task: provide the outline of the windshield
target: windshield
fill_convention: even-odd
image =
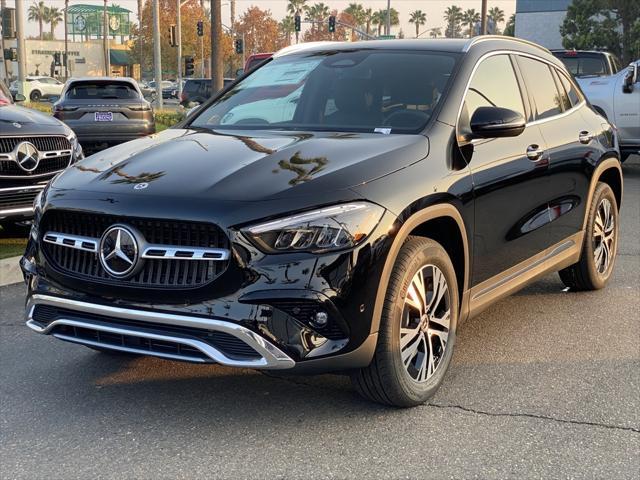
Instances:
[[[456,55],[435,52],[376,50],[318,52],[277,58],[252,73],[193,119],[190,126],[220,129],[274,129],[378,132],[383,133],[413,133],[422,129],[431,116],[445,89],[456,62]]]
[[[97,99],[134,99],[138,98],[137,90],[128,82],[101,82],[89,81],[87,82],[76,82],[71,85],[67,91],[66,97],[70,99],[86,100]]]
[[[571,73],[576,77],[583,76],[601,76],[607,74],[606,63],[604,56],[592,56],[588,57],[563,57],[561,59]]]

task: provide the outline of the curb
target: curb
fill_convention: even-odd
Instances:
[[[19,265],[20,255],[15,257],[7,258],[0,261],[0,286],[4,286],[12,284],[19,283],[23,282],[23,276]]]

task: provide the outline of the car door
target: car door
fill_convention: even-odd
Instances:
[[[476,285],[493,277],[544,250],[548,245],[548,200],[545,193],[548,187],[547,167],[548,159],[543,138],[537,125],[527,125],[523,133],[515,137],[473,140],[462,147],[470,167],[474,186],[475,220],[473,248],[472,285]],[[463,138],[470,129],[469,121],[475,109],[481,106],[494,106],[508,108],[522,114],[526,119],[530,117],[530,108],[527,95],[507,53],[487,57],[480,61],[473,74],[466,92],[458,125],[458,139]]]
[[[614,104],[615,124],[619,131],[621,143],[625,145],[640,145],[640,74],[636,81],[631,91],[627,93],[623,91],[623,84],[627,74],[626,70],[623,75],[619,75],[615,85],[613,94]]]
[[[547,146],[547,154],[549,158],[549,185],[548,189],[549,205],[549,241],[551,245],[559,244],[582,229],[584,218],[590,179],[590,165],[597,161],[602,152],[597,139],[602,127],[595,114],[588,109],[575,86],[564,74],[549,64],[541,60],[518,55],[517,61],[526,83],[533,105],[534,123],[538,125]],[[591,119],[585,118],[585,114],[591,114]]]

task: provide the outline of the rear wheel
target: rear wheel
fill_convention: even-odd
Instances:
[[[378,341],[373,360],[369,366],[352,373],[352,381],[357,391],[364,397],[377,402],[400,407],[408,407],[422,404],[434,394],[442,382],[452,357],[458,314],[458,292],[455,272],[449,256],[441,245],[430,239],[410,237],[400,250],[390,278],[381,319]]]
[[[618,208],[616,198],[610,186],[602,182],[599,182],[594,193],[592,203],[590,207],[580,260],[575,264],[560,271],[559,275],[564,284],[574,290],[596,290],[604,287],[610,279],[614,267],[618,240]]]
[[[40,91],[36,90],[35,90],[30,93],[30,100],[33,102],[38,102],[40,101],[42,96]]]

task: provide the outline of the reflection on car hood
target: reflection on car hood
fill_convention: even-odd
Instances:
[[[31,109],[12,105],[0,107],[0,135],[11,135],[22,136],[46,134],[67,134],[71,132],[62,122],[50,116]]]
[[[344,133],[203,131],[171,129],[164,132],[117,146],[94,155],[68,169],[54,181],[53,188],[111,194],[134,194],[140,198],[155,196],[191,199],[250,202],[322,194],[360,184],[385,175],[422,159],[428,154],[428,139],[420,135],[391,135]]]

